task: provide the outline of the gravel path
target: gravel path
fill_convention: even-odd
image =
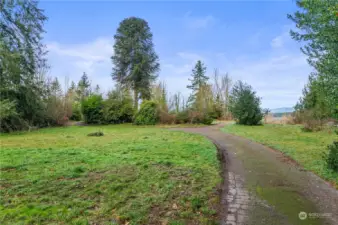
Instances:
[[[224,124],[198,128],[175,128],[175,130],[202,134],[212,140],[218,148],[223,167],[223,172],[224,182],[222,190],[220,216],[222,225],[275,225],[304,224],[308,225],[325,224],[338,224],[338,191],[320,178],[310,172],[306,171],[279,152],[267,147],[249,140],[229,134],[223,133],[220,129]]]

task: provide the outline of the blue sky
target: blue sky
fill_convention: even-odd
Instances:
[[[45,42],[49,51],[48,57],[51,68],[49,75],[56,76],[62,81],[67,77],[71,80],[78,81],[83,72],[87,73],[94,85],[99,84],[102,90],[106,92],[114,86],[111,76],[112,64],[110,58],[113,53],[113,38],[120,21],[131,16],[140,17],[148,21],[154,36],[155,49],[160,59],[161,69],[159,80],[166,82],[170,93],[180,91],[184,96],[189,96],[189,91],[186,87],[192,68],[197,60],[202,60],[207,66],[207,75],[212,76],[215,67],[222,73],[228,72],[234,81],[241,79],[253,86],[257,93],[262,99],[262,107],[272,108],[293,106],[301,95],[302,89],[311,70],[299,49],[301,45],[290,39],[289,30],[295,26],[286,17],[287,13],[292,13],[296,10],[295,1],[289,1],[151,1],[147,2],[139,1],[43,1],[39,4],[49,18],[46,27]]]

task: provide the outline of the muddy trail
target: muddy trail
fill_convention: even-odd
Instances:
[[[338,224],[338,191],[320,178],[310,172],[304,170],[294,162],[279,152],[267,147],[249,140],[229,134],[224,133],[219,129],[225,125],[223,124],[213,126],[197,128],[177,128],[176,130],[201,134],[209,138],[217,146],[222,164],[223,176],[224,180],[221,197],[220,221],[222,225],[245,225],[297,225]]]

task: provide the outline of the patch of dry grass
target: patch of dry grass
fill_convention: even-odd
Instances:
[[[295,124],[293,116],[289,115],[284,115],[281,117],[274,117],[273,114],[270,113],[264,117],[264,123],[267,124],[281,124],[279,125],[288,124]]]

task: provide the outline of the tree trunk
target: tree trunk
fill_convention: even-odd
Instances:
[[[138,109],[138,92],[135,88],[134,91],[134,108],[136,112]]]

